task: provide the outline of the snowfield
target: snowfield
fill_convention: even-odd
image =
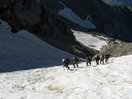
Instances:
[[[108,38],[101,36],[96,36],[96,37],[91,34],[86,33],[84,32],[72,30],[76,38],[76,40],[77,40],[86,46],[90,48],[96,49],[97,50],[101,50],[102,47],[106,45],[107,45],[107,41],[106,43],[107,39]]]
[[[95,62],[92,62],[92,66],[88,67],[87,68],[85,62],[80,63],[78,68],[73,69],[73,68],[72,64],[71,66],[70,64],[71,70],[65,70],[61,67],[63,66],[58,66],[46,68],[30,70],[13,72],[7,73],[1,73],[0,76],[0,99],[131,99],[132,97],[132,68],[131,70],[132,63],[131,58],[132,60],[132,55],[128,55],[130,56],[124,56],[116,58],[111,58],[109,64],[95,66]]]
[[[79,68],[73,68],[71,60],[70,66],[70,70],[64,69],[62,64],[61,59],[66,57],[71,58],[74,56],[51,46],[37,38],[36,36],[24,30],[20,31],[16,34],[11,33],[9,24],[1,20],[2,24],[0,24],[0,99],[131,99],[132,97],[132,55],[124,56],[116,58],[111,58],[108,64],[100,65],[97,66],[93,60],[92,66],[86,67],[86,63],[82,60],[79,64]]]

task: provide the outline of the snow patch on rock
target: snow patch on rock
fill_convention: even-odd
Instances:
[[[88,18],[87,16],[86,20],[83,20],[78,16],[69,8],[67,8],[67,6],[60,1],[58,2],[64,6],[64,9],[59,11],[59,13],[58,14],[66,18],[75,23],[80,25],[81,26],[87,28],[94,29],[97,27],[91,22],[92,20],[92,19],[88,14]]]
[[[101,50],[102,47],[106,45],[107,45],[107,38],[102,36],[94,36],[91,34],[90,34],[83,32],[72,30],[77,40],[86,46],[97,50]]]

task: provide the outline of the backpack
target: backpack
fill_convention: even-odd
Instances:
[[[92,60],[89,58],[85,60],[88,62],[90,62]]]
[[[104,59],[104,57],[100,57],[100,60],[103,61]]]
[[[66,63],[70,63],[70,61],[67,57],[66,62]]]
[[[78,62],[78,60],[75,56],[75,62]]]
[[[88,57],[85,58],[88,59]]]

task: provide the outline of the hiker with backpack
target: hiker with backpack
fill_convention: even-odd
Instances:
[[[74,68],[76,67],[80,67],[78,65],[78,58],[77,57],[73,57],[73,64]],[[76,66],[75,67],[75,65],[76,65]]]
[[[99,62],[100,58],[98,54],[95,59],[96,60],[96,64],[99,65]]]
[[[91,66],[91,56],[87,57],[86,58],[86,66],[90,66],[89,65]]]
[[[109,56],[108,52],[107,55],[106,53],[104,57],[105,59],[106,64],[107,63],[109,59],[110,54]]]
[[[68,70],[69,69],[71,68],[68,66],[70,62],[71,61],[67,58],[68,59],[62,59],[62,60],[64,64],[63,69],[65,66]]]
[[[104,55],[101,55],[100,58],[100,64],[103,63],[104,65]]]

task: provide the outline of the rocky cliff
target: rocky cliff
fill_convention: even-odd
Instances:
[[[11,27],[12,27],[11,31],[15,33],[16,32],[22,29],[25,29],[34,34],[43,40],[55,46],[56,47],[64,50],[82,57],[86,56],[87,54],[89,55],[93,55],[97,52],[92,50],[86,47],[77,42],[70,29],[68,25],[58,18],[58,16],[52,13],[43,6],[42,7],[40,3],[35,0],[0,0],[0,18],[8,22]]]
[[[64,9],[64,6],[59,2],[61,1],[63,3],[75,13],[83,20],[87,19],[88,15],[89,16],[91,17],[90,21],[96,26],[96,29],[94,31],[105,33],[106,33],[111,36],[122,40],[125,41],[132,41],[132,27],[131,29],[132,23],[132,12],[126,7],[113,7],[106,4],[100,0],[40,0],[42,4],[52,11],[56,13],[60,12],[59,11]],[[58,5],[57,7],[53,5]]]
[[[0,9],[0,17],[8,22],[12,27],[12,32],[16,32],[20,30],[21,29],[26,29],[33,33],[39,34],[40,35],[44,35],[48,37],[50,37],[50,35],[55,38],[59,35],[62,35],[71,36],[69,37],[74,38],[70,29],[67,24],[66,24],[62,21],[56,18],[58,17],[56,16],[51,13],[46,9],[39,4],[36,0],[6,0],[1,0],[0,3],[1,4]]]

